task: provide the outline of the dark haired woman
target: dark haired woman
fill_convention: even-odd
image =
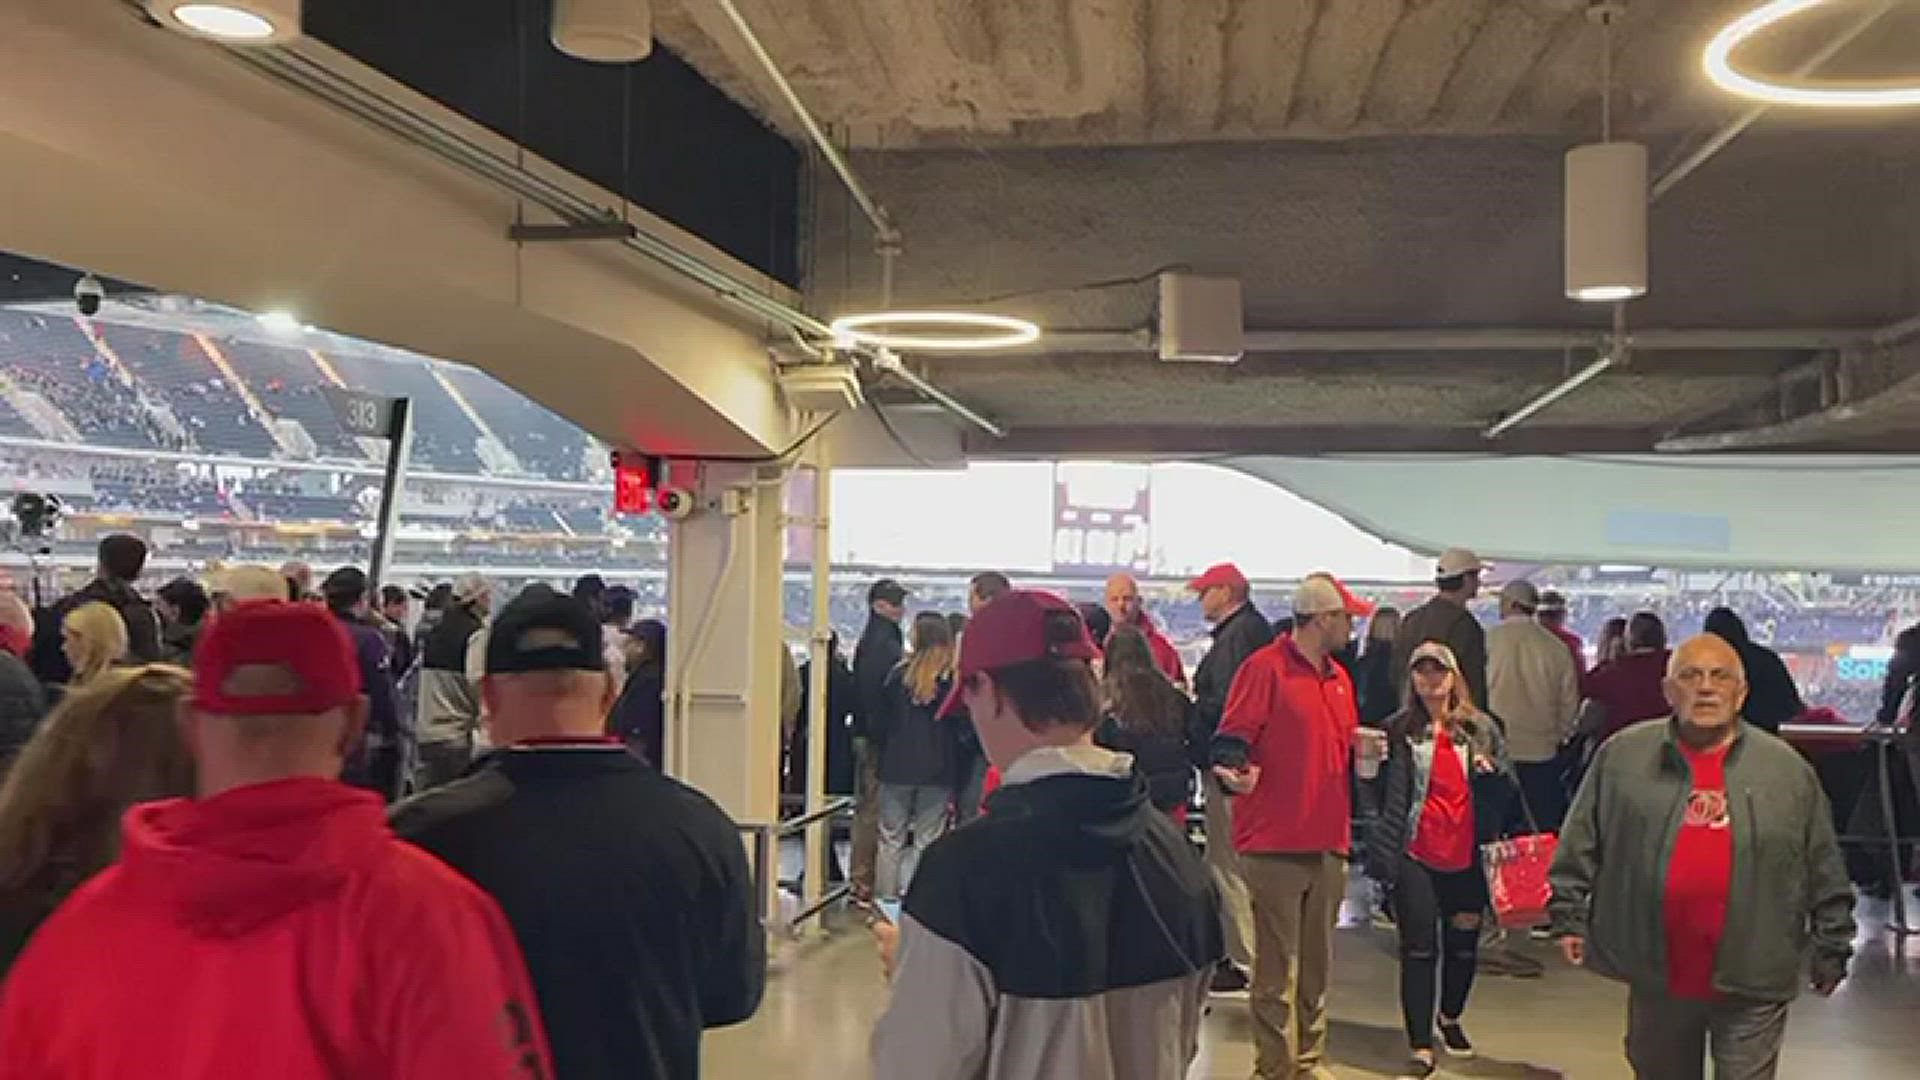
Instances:
[[[887,706],[868,732],[879,753],[878,778],[879,840],[875,895],[884,900],[897,900],[907,889],[923,853],[945,831],[953,787],[955,748],[952,726],[936,717],[951,688],[955,660],[953,635],[946,617],[934,611],[917,614],[911,632],[912,655],[889,674],[882,693]]]
[[[1133,755],[1135,769],[1147,780],[1150,799],[1155,807],[1172,815],[1177,823],[1184,823],[1187,805],[1193,793],[1194,779],[1186,737],[1194,704],[1167,679],[1154,658],[1148,639],[1135,627],[1121,625],[1113,627],[1106,643],[1102,691],[1105,717],[1095,736],[1097,745]]]

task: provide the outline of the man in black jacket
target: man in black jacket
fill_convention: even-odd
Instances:
[[[877,580],[868,590],[869,620],[854,653],[853,669],[855,696],[852,725],[857,761],[856,802],[849,868],[855,902],[866,902],[872,897],[878,849],[878,756],[868,742],[870,729],[887,707],[885,685],[888,674],[901,662],[905,651],[901,625],[909,591],[891,578]]]
[[[1457,659],[1475,708],[1489,711],[1486,634],[1484,629],[1467,607],[1479,594],[1487,565],[1471,551],[1457,548],[1444,551],[1437,561],[1435,574],[1436,594],[1428,602],[1406,613],[1395,647],[1395,656],[1410,656],[1418,645],[1431,640],[1447,645]],[[1395,697],[1404,699],[1408,672],[1395,666]]]
[[[1255,934],[1250,900],[1239,857],[1233,845],[1230,797],[1212,774],[1210,749],[1234,679],[1246,659],[1273,641],[1273,628],[1250,601],[1250,583],[1233,563],[1222,563],[1190,582],[1188,588],[1199,595],[1203,615],[1212,626],[1213,644],[1195,671],[1192,684],[1196,701],[1188,744],[1196,767],[1201,771],[1205,790],[1206,856],[1220,899],[1228,960],[1221,964],[1212,986],[1217,992],[1243,992],[1251,985],[1247,971],[1253,964]]]
[[[751,1017],[764,991],[766,953],[745,855],[733,821],[706,797],[643,763],[602,728],[615,695],[603,653],[601,623],[583,602],[537,590],[508,603],[488,633],[481,690],[499,750],[467,776],[395,807],[394,830],[463,873],[496,899],[520,941],[549,1036],[556,1076],[579,1080],[620,1077],[690,1080],[698,1076],[701,1032]]]
[[[1770,734],[1777,734],[1782,724],[1792,720],[1806,710],[1791,673],[1778,653],[1752,640],[1743,621],[1730,608],[1718,607],[1709,612],[1704,623],[1704,630],[1721,638],[1734,647],[1740,658],[1746,674],[1749,690],[1741,716],[1749,723]]]
[[[135,591],[134,585],[143,571],[148,552],[146,543],[130,534],[113,534],[102,539],[97,547],[98,567],[95,579],[38,616],[30,665],[44,685],[64,685],[72,679],[72,669],[62,650],[62,625],[67,614],[87,602],[102,601],[119,612],[128,632],[128,658],[149,663],[161,659],[159,623],[150,604]]]

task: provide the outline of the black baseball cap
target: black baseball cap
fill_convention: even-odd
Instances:
[[[894,579],[884,578],[875,582],[868,591],[868,603],[883,601],[900,605],[910,594],[911,592]]]
[[[320,592],[323,597],[331,601],[355,602],[368,595],[370,584],[365,572],[354,566],[343,566],[334,571],[323,581]]]
[[[529,589],[504,607],[492,625],[486,644],[484,671],[488,675],[560,670],[605,671],[606,667],[601,626],[591,609],[582,601],[547,589]]]

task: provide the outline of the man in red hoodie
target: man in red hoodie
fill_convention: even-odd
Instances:
[[[386,1078],[413,1080],[546,1080],[552,1073],[545,1037],[515,940],[494,902],[444,864],[390,834],[380,798],[334,780],[367,715],[352,645],[338,623],[319,606],[260,600],[216,617],[196,649],[194,697],[182,710],[181,728],[197,762],[199,797],[137,805],[125,818],[120,862],[81,887],[37,932],[0,991],[0,1080],[61,1076],[174,1080]]]

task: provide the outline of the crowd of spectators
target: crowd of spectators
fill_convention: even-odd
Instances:
[[[98,322],[95,327],[124,368],[124,377],[68,319],[0,309],[0,376],[47,399],[89,443],[124,448],[208,453],[266,460],[284,454],[277,440],[251,408],[246,397],[189,332]],[[520,464],[520,474],[570,483],[594,479],[590,439],[583,431],[478,370],[417,357],[340,354],[329,360],[346,383],[410,398],[414,405],[412,458],[419,470],[482,475],[489,469],[476,448],[485,435],[449,391],[450,385]],[[304,350],[224,337],[217,346],[233,374],[270,418],[300,423],[322,456],[359,460],[362,448],[340,425],[326,396],[334,382]],[[165,425],[142,396],[143,389],[173,413],[180,430]],[[12,434],[35,434],[23,420]],[[430,366],[439,364],[443,383]]]
[[[118,381],[98,357],[75,363],[76,372],[66,376],[44,368],[32,368],[19,364],[8,365],[3,371],[8,381],[19,389],[38,394],[68,419],[89,442],[131,449],[190,450],[189,440],[171,434],[141,403],[131,389]]]

